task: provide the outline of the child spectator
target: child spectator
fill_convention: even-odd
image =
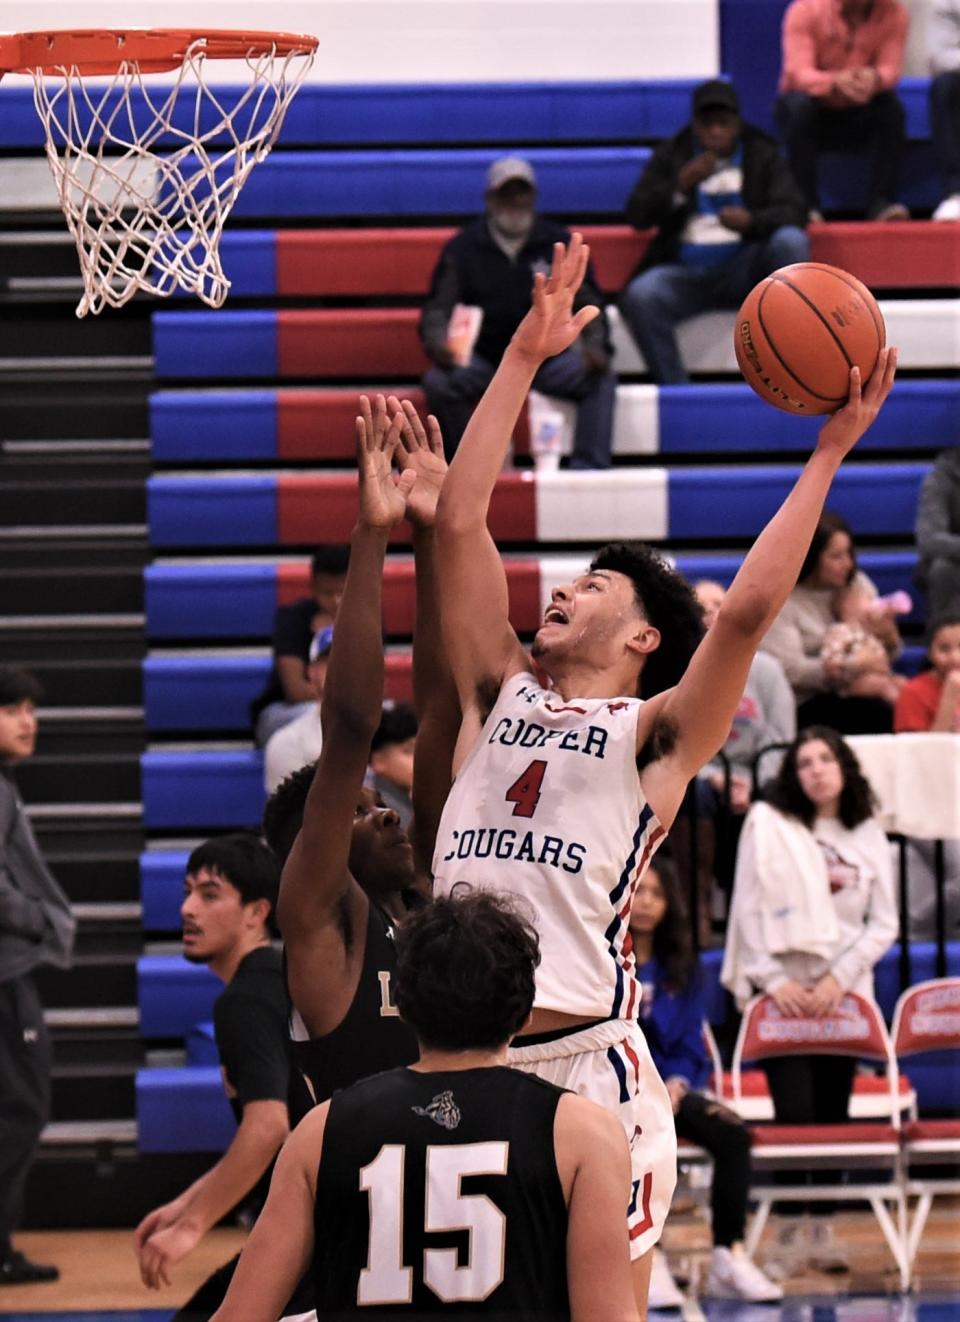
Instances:
[[[705,999],[680,884],[669,860],[660,852],[637,887],[632,905],[630,929],[642,992],[640,1024],[673,1103],[677,1136],[706,1148],[714,1162],[711,1196],[713,1250],[706,1292],[709,1296],[756,1301],[773,1301],[781,1299],[783,1291],[760,1271],[746,1254],[743,1244],[751,1171],[749,1131],[737,1116],[704,1091],[710,1065],[704,1043]],[[677,1307],[683,1302],[664,1258],[658,1252],[652,1272],[650,1302],[652,1308]]]
[[[896,732],[939,732],[960,733],[960,612],[934,622],[929,631],[928,656],[931,668],[905,683],[901,691],[895,708],[894,727]]]
[[[250,708],[257,743],[263,747],[274,732],[311,708],[316,700],[307,672],[308,653],[315,634],[334,623],[344,586],[349,559],[349,547],[326,544],[317,548],[311,562],[311,594],[292,603],[278,607],[275,614],[273,632],[273,666],[267,687]]]
[[[825,670],[841,676],[837,691],[841,697],[857,693],[861,676],[872,676],[870,691],[890,704],[895,704],[904,683],[904,678],[893,673],[888,652],[879,639],[869,628],[870,621],[888,607],[904,613],[910,609],[910,602],[905,593],[896,594],[896,600],[887,601],[871,592],[864,581],[855,581],[835,595],[834,610],[838,618],[825,632],[820,654]]]

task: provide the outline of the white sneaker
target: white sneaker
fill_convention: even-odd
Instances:
[[[960,220],[960,193],[956,193],[945,198],[938,206],[932,214],[932,221],[955,221]]]
[[[845,1250],[835,1242],[831,1222],[824,1217],[815,1215],[810,1221],[807,1237],[809,1265],[817,1271],[828,1273],[843,1273],[850,1271],[848,1255]]]
[[[670,1271],[665,1254],[659,1249],[654,1249],[649,1292],[649,1308],[654,1309],[679,1309],[684,1304],[684,1298]]]
[[[778,1302],[783,1296],[783,1289],[767,1277],[742,1249],[735,1251],[725,1247],[716,1247],[713,1251],[705,1292],[708,1296],[720,1299],[736,1299],[754,1302]]]

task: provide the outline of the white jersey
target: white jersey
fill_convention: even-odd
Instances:
[[[541,688],[533,674],[520,673],[506,682],[452,788],[439,825],[434,860],[435,893],[448,894],[458,882],[524,897],[534,907],[542,960],[537,972],[535,1006],[593,1019],[635,1017],[639,1004],[629,919],[635,888],[666,833],[641,793],[636,762],[636,735],[640,699],[575,699],[567,703],[557,694]]]

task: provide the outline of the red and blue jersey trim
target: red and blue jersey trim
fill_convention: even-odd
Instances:
[[[610,1018],[633,1018],[636,1011],[636,983],[633,974],[634,962],[632,940],[629,930],[629,919],[635,889],[652,856],[665,834],[664,828],[656,820],[650,805],[645,805],[640,815],[629,853],[616,885],[608,896],[615,913],[604,934],[610,954],[616,965],[616,983]]]

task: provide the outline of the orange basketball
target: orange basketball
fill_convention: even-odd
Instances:
[[[822,263],[804,262],[780,268],[755,286],[740,307],[735,326],[735,351],[742,375],[761,398],[786,412],[802,415],[831,413],[843,405],[848,397],[850,368],[859,366],[863,384],[869,378],[885,340],[885,326],[878,304],[864,284],[846,271]]]

